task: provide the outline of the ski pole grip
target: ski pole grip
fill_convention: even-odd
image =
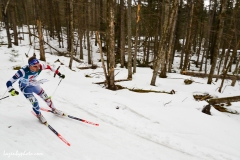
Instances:
[[[60,66],[58,66],[58,67],[54,74],[54,78],[56,76],[58,69],[59,71]]]

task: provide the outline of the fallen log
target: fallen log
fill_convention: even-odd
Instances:
[[[217,98],[213,98],[206,100],[208,103],[208,105],[204,106],[202,110],[202,112],[207,114],[211,115],[211,111],[210,113],[211,106],[212,106],[218,110],[222,112],[226,112],[234,114],[238,114],[238,112],[234,112],[228,111],[223,107],[219,106],[221,105],[215,105],[218,104],[225,103],[230,104],[230,102],[236,102],[240,101],[240,96],[235,96],[231,97]]]
[[[132,81],[128,79],[122,79],[120,80],[115,80],[114,82],[129,81]],[[93,84],[104,84],[108,82],[105,81],[103,82],[97,82]]]
[[[209,76],[209,74],[194,72],[192,72],[182,71],[181,74],[186,75],[187,75],[195,77],[199,77],[204,78]],[[225,79],[231,79],[232,81],[231,87],[232,86],[234,86],[236,82],[236,80],[240,80],[240,77],[235,76],[231,75],[227,75],[226,74]],[[224,75],[213,75],[213,78],[224,78]]]
[[[240,96],[234,96],[232,97],[228,97],[220,98],[216,98],[208,99],[207,102],[211,105],[223,103],[237,102],[240,101]]]
[[[95,65],[91,65],[93,66],[80,67],[76,67],[79,69],[83,69],[81,70],[86,69],[95,69],[99,66]]]
[[[173,90],[169,91],[171,92],[161,91],[150,90],[136,89],[132,88],[134,89],[130,89],[126,87],[123,88],[130,90],[128,91],[131,91],[139,93],[151,93],[149,92],[158,93],[162,93],[171,94],[175,94],[175,91]]]

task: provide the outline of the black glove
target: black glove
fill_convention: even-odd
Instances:
[[[8,92],[13,96],[19,95],[19,92],[17,91],[13,88]]]
[[[58,76],[63,79],[65,78],[65,75],[60,73],[59,71]]]

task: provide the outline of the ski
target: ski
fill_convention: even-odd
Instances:
[[[99,124],[88,121],[83,119],[79,118],[69,115],[68,115],[64,113],[64,115],[62,116],[66,117],[76,120],[89,124],[96,126],[99,126]],[[45,108],[40,108],[40,110],[53,113],[54,115],[53,111]]]
[[[55,134],[66,144],[69,146],[70,146],[70,143],[61,136],[53,127],[46,122],[46,123],[43,124],[45,125]],[[31,111],[33,115],[37,117],[36,113],[32,111]]]

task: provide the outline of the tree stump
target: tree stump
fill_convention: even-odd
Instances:
[[[202,110],[202,112],[206,114],[211,115],[210,108],[211,110],[211,105],[209,104],[205,106]]]

